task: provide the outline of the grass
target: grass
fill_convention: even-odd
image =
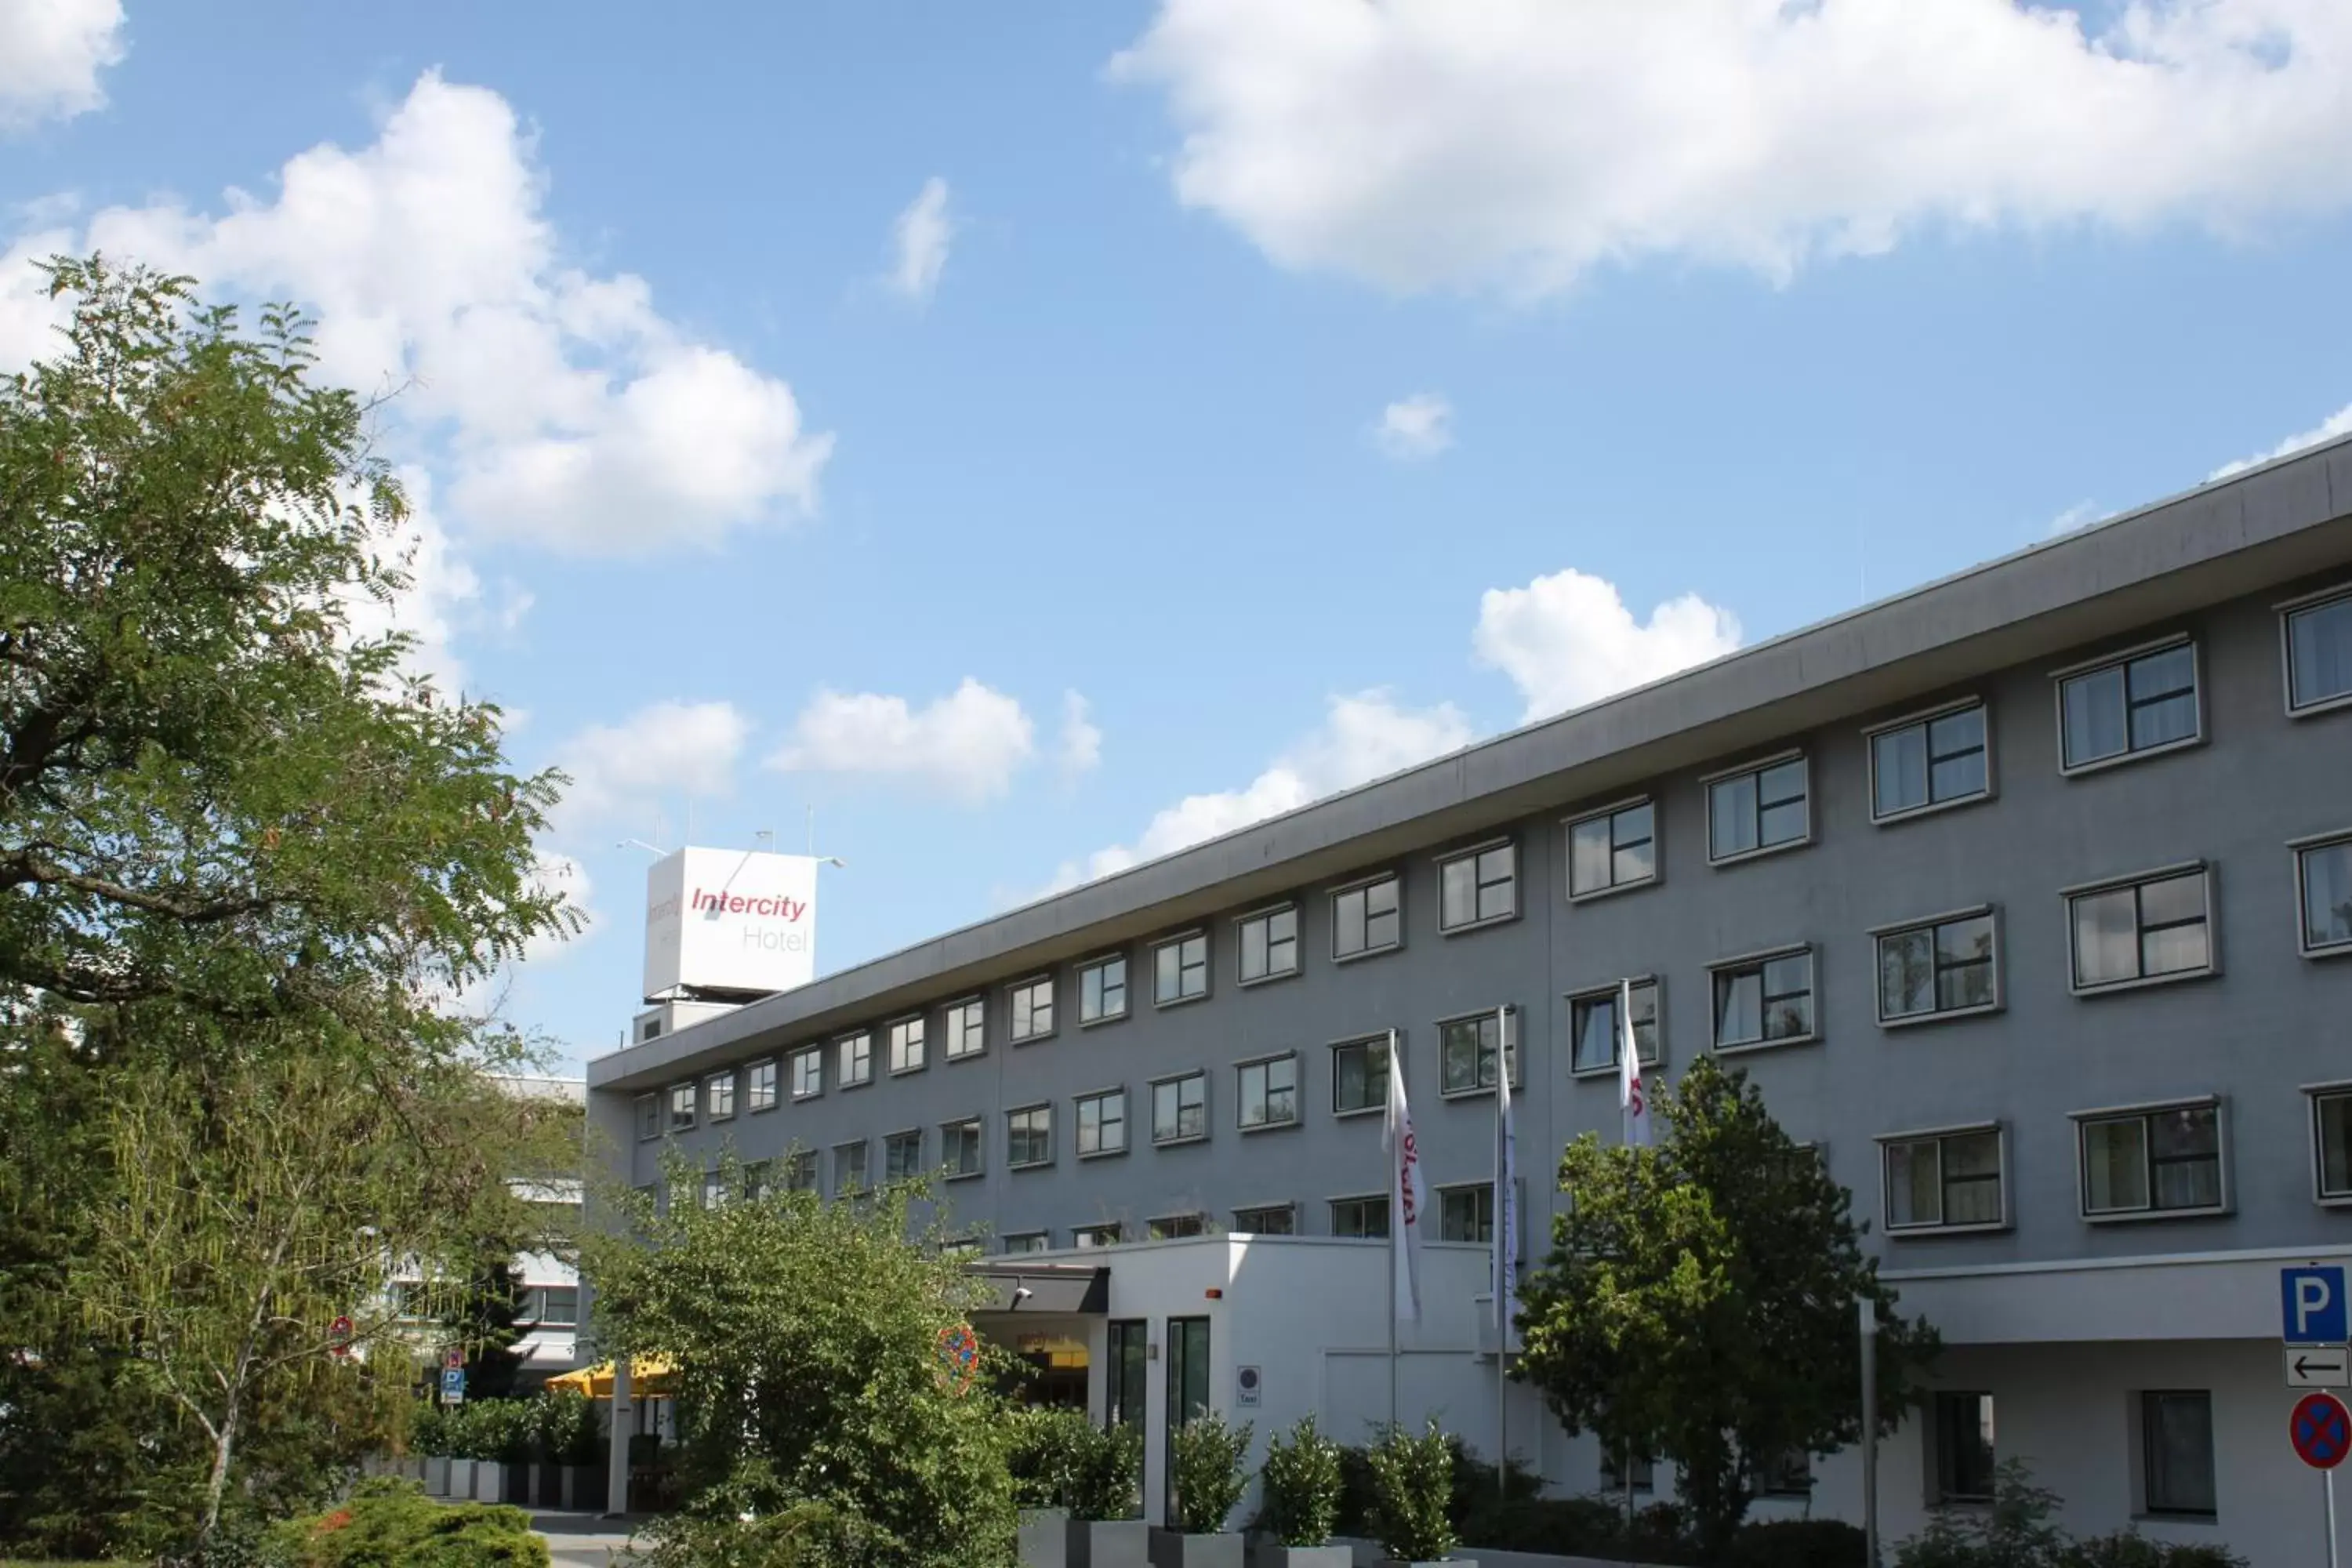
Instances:
[[[0,1568],[142,1568],[139,1564],[128,1562],[70,1562],[59,1560],[37,1560],[0,1559]]]

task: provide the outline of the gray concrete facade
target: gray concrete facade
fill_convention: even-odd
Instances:
[[[815,1149],[829,1194],[835,1145],[863,1139],[878,1176],[887,1133],[919,1129],[926,1164],[939,1161],[944,1123],[982,1119],[983,1171],[943,1188],[960,1220],[1001,1236],[1043,1231],[1066,1247],[1075,1227],[1197,1213],[1227,1228],[1241,1207],[1295,1204],[1302,1233],[1329,1234],[1331,1200],[1383,1192],[1379,1114],[1335,1115],[1333,1045],[1396,1030],[1432,1186],[1483,1184],[1491,1168],[1492,1092],[1442,1093],[1438,1039],[1443,1020],[1511,1006],[1521,1047],[1517,1121],[1530,1251],[1541,1250],[1557,1151],[1583,1131],[1619,1135],[1615,1078],[1573,1074],[1570,995],[1633,975],[1657,977],[1665,1079],[1714,1047],[1713,966],[1740,955],[1802,946],[1813,955],[1811,1038],[1732,1052],[1794,1136],[1819,1142],[1891,1269],[1972,1268],[2059,1259],[2340,1245],[2352,1239],[2352,1212],[2315,1203],[2308,1084],[2352,1078],[2352,961],[2302,955],[2293,841],[2352,826],[2352,709],[2294,718],[2285,710],[2279,602],[2352,581],[2352,442],[2292,458],[1187,851],[588,1064],[593,1118],[631,1184],[654,1181],[667,1138],[637,1138],[635,1097],[731,1070],[739,1111],[674,1140],[697,1164]],[[2227,1213],[2145,1223],[2084,1219],[2074,1112],[2210,1097],[2221,1104]],[[2215,973],[2095,995],[2074,991],[2064,889],[2192,861],[2210,870]],[[2200,734],[2194,743],[2072,775],[2061,771],[2056,669],[2179,635],[2195,647]],[[1881,1137],[1982,1123],[2003,1133],[2004,1223],[1980,1231],[1888,1237],[1883,1229]],[[1994,918],[1998,1005],[1948,1021],[1883,1026],[1874,930],[1973,909]],[[1970,698],[1984,703],[1991,788],[1983,799],[1896,821],[1873,821],[1867,729]],[[1710,861],[1706,778],[1739,763],[1792,753],[1803,758],[1810,828],[1797,846],[1718,865]],[[1586,810],[1636,797],[1654,803],[1657,878],[1645,886],[1571,900],[1567,822]],[[1517,852],[1512,917],[1449,934],[1439,924],[1441,860],[1493,841]],[[1332,889],[1388,871],[1402,878],[1402,944],[1343,963],[1332,958]],[[1236,1065],[1286,1052],[1297,1057],[1297,1124],[1239,1130]],[[1281,904],[1297,911],[1297,974],[1242,984],[1237,919]],[[1171,1007],[1152,1002],[1152,943],[1193,930],[1209,938],[1209,994]],[[1153,1147],[1150,1084],[1194,1069],[1207,1073],[1206,1138]],[[1076,966],[1111,951],[1128,955],[1128,1016],[1081,1027]],[[1128,1090],[1126,1152],[1080,1158],[1074,1099],[1117,1086]],[[1007,986],[1052,975],[1055,1032],[1013,1044]],[[1051,1163],[1010,1169],[1006,1113],[1051,1107]],[[975,995],[986,1002],[985,1049],[949,1061],[942,1008]],[[890,1076],[882,1031],[909,1012],[927,1017],[928,1066]],[[833,1042],[854,1027],[875,1030],[873,1082],[842,1088]],[[792,1100],[789,1053],[825,1045],[822,1093]],[[743,1068],[779,1061],[779,1107],[751,1113]]]

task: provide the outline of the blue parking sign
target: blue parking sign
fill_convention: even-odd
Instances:
[[[466,1373],[462,1368],[446,1369],[441,1375],[441,1397],[444,1403],[455,1404],[463,1402],[465,1397]]]
[[[2347,1341],[2347,1327],[2352,1327],[2352,1314],[2347,1314],[2347,1268],[2341,1265],[2291,1267],[2281,1270],[2283,1340],[2291,1344],[2342,1344]]]

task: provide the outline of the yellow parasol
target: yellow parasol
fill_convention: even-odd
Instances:
[[[614,1393],[614,1363],[608,1361],[546,1379],[545,1388],[581,1394],[594,1399],[610,1400]],[[632,1367],[632,1397],[664,1397],[671,1394],[674,1367],[665,1357],[652,1356],[635,1359]]]

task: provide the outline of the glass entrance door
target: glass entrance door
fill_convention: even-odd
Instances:
[[[1130,1425],[1141,1429],[1146,1419],[1147,1323],[1140,1320],[1109,1321],[1107,1330],[1105,1426]]]
[[[1210,1409],[1210,1321],[1209,1318],[1170,1318],[1167,1327],[1166,1427],[1163,1445],[1165,1524],[1173,1529],[1179,1522],[1173,1440],[1176,1430]]]

